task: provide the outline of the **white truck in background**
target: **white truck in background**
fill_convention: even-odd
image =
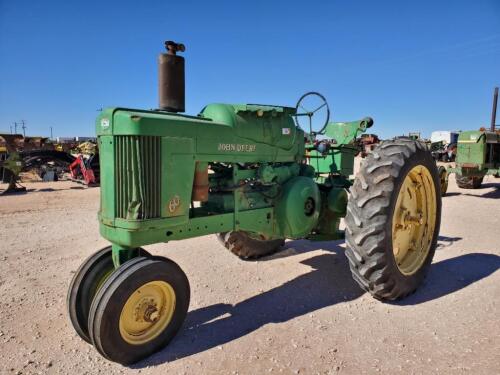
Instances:
[[[445,144],[456,143],[458,139],[459,132],[449,131],[435,131],[431,133],[431,143],[443,142]]]

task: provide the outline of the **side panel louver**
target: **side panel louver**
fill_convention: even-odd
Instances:
[[[152,136],[116,136],[115,139],[115,206],[116,210],[115,214],[117,218],[136,220],[144,219],[159,218],[161,214],[160,206],[161,180],[161,171],[160,167],[161,155],[161,138]]]

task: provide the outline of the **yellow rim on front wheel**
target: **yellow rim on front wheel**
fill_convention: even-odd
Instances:
[[[417,272],[421,267],[426,259],[431,247],[436,225],[437,208],[436,191],[433,178],[429,170],[424,165],[419,165],[410,170],[404,180],[398,195],[393,215],[392,224],[392,238],[393,252],[396,263],[401,273],[405,275],[411,275]]]
[[[119,320],[119,328],[122,338],[128,343],[134,345],[141,345],[149,342],[162,333],[171,321],[175,309],[176,297],[174,290],[170,284],[164,281],[152,281],[143,285],[133,292],[123,307]]]

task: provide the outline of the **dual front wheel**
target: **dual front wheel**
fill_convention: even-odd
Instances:
[[[133,259],[125,263],[115,270],[113,265],[111,248],[107,247],[99,251],[86,260],[75,274],[69,288],[67,302],[70,319],[77,333],[86,341],[94,345],[100,354],[110,360],[124,364],[131,364],[154,353],[169,343],[181,326],[187,314],[190,297],[190,289],[187,277],[178,265],[169,259],[161,257],[153,257],[143,250]]]

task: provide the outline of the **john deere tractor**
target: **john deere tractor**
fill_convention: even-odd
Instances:
[[[496,116],[498,100],[498,86],[494,90],[490,129],[481,128],[478,130],[464,131],[459,134],[455,168],[446,169],[440,166],[439,171],[441,179],[442,193],[446,193],[448,177],[448,173],[455,173],[456,182],[459,188],[466,189],[477,189],[481,187],[484,177],[488,175],[492,175],[496,177],[500,177],[500,131],[496,125]]]
[[[215,234],[223,246],[242,259],[254,259],[278,251],[287,239],[307,239],[315,241],[346,240],[346,251],[353,277],[361,288],[382,300],[394,300],[411,294],[422,281],[428,270],[434,254],[440,225],[441,204],[439,179],[435,163],[426,146],[416,139],[400,138],[382,142],[363,161],[357,176],[353,178],[354,155],[359,152],[356,138],[374,123],[370,117],[350,122],[329,122],[330,109],[324,97],[317,93],[309,93],[300,98],[295,107],[254,104],[209,104],[196,116],[183,115],[184,107],[184,58],[177,54],[185,49],[183,45],[169,41],[165,43],[168,52],[159,55],[159,110],[110,108],[103,111],[96,122],[100,153],[101,193],[99,214],[100,234],[112,244],[95,253],[81,265],[70,284],[67,301],[70,319],[77,333],[109,360],[128,365],[148,356],[168,344],[179,330],[187,314],[190,297],[190,289],[187,277],[178,265],[167,258],[150,255],[142,246]],[[345,218],[345,232],[339,229],[341,218]]]

